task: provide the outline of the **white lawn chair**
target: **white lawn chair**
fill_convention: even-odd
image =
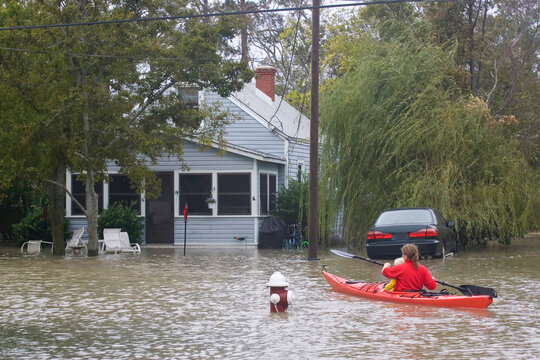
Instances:
[[[122,246],[120,240],[120,236],[121,228],[104,228],[103,231],[103,248],[106,253],[114,253],[121,252]]]
[[[137,254],[141,252],[140,245],[136,243],[131,244],[129,240],[129,236],[127,232],[120,232],[120,241],[122,248],[122,252],[131,252]]]
[[[53,243],[51,242],[40,240],[30,240],[22,244],[21,249],[21,253],[24,253],[24,249],[26,246],[26,252],[29,254],[37,254],[41,253],[41,245],[43,244],[47,244],[51,245],[51,254],[53,251]]]
[[[84,227],[82,227],[74,231],[72,238],[66,243],[66,246],[65,251],[68,252],[80,253],[82,249],[86,249],[87,252],[87,247],[85,243],[83,242],[81,238],[84,232]]]

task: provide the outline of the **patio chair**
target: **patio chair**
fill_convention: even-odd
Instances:
[[[122,248],[122,252],[131,252],[135,254],[137,254],[141,252],[140,244],[136,243],[130,243],[129,238],[129,236],[127,232],[120,232],[120,241]]]
[[[85,243],[83,242],[81,238],[84,232],[84,227],[81,227],[73,232],[72,238],[66,243],[66,246],[65,251],[68,252],[81,253],[82,249],[86,249],[87,252],[87,247]]]
[[[42,244],[47,244],[51,245],[51,254],[53,251],[53,243],[51,242],[40,240],[30,240],[22,244],[21,249],[21,253],[24,253],[25,246],[26,248],[26,252],[29,254],[37,254],[41,253],[41,248]]]
[[[114,253],[121,252],[122,246],[120,242],[120,236],[121,228],[104,228],[103,231],[103,247],[104,252],[109,253]]]

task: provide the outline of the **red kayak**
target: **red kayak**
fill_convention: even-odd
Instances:
[[[416,304],[444,307],[477,308],[487,308],[493,301],[492,297],[485,295],[459,295],[416,291],[410,292],[405,292],[385,291],[384,288],[385,283],[368,283],[355,281],[351,281],[323,271],[324,277],[334,290],[345,294],[377,300],[403,303]]]

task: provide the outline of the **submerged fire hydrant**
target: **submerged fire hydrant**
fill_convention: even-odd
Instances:
[[[286,281],[284,276],[278,271],[271,275],[271,276],[266,286],[270,288],[270,311],[273,313],[278,313],[287,311],[288,305],[292,305],[292,292],[287,289],[288,285],[289,285]]]

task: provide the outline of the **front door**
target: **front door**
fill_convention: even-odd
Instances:
[[[161,181],[161,194],[158,198],[152,199],[146,199],[146,243],[174,243],[174,173],[170,172],[163,172],[155,174]]]

